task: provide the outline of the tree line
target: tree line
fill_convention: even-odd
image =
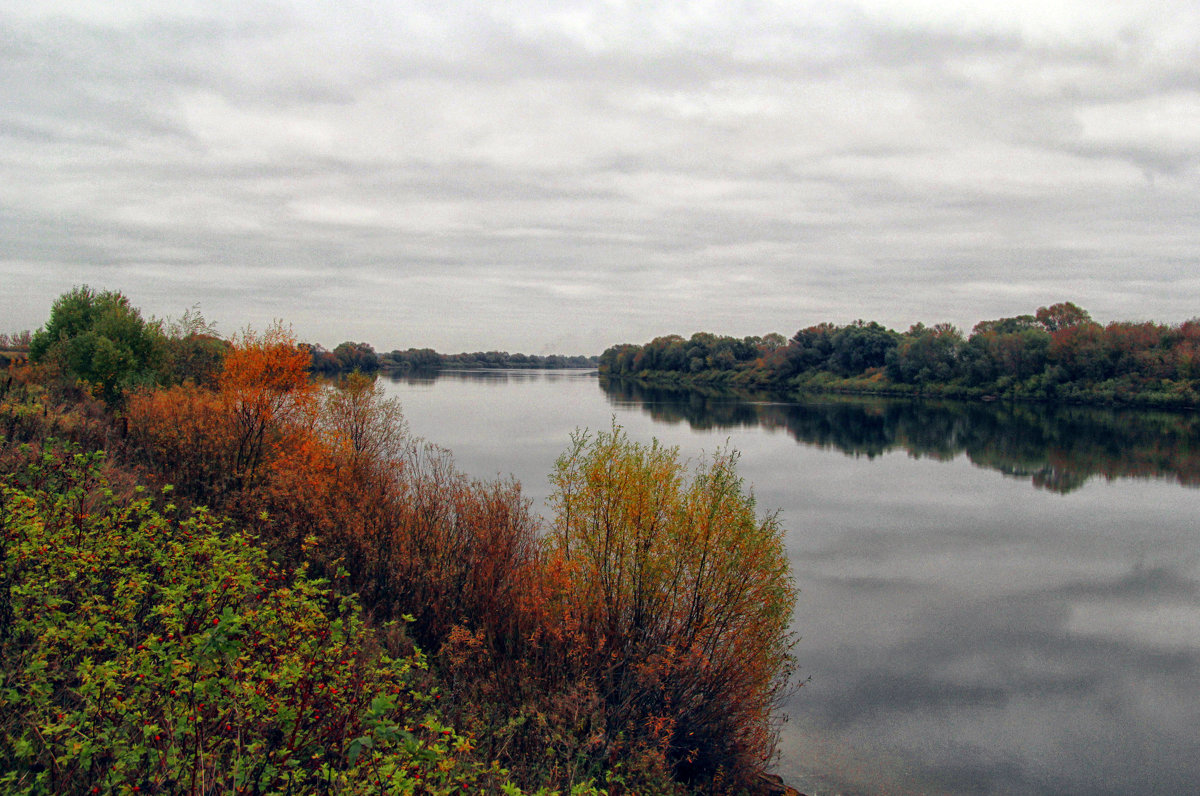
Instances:
[[[32,332],[29,330],[24,330],[19,332],[11,333],[0,332],[0,351],[18,351],[27,352],[32,339]]]
[[[823,323],[801,329],[788,339],[779,334],[740,338],[697,333],[686,339],[677,335],[661,337],[643,345],[625,344],[610,347],[601,355],[599,367],[602,376],[633,379],[652,384],[717,384],[778,390],[867,392],[969,398],[992,398],[1191,407],[1200,404],[1200,318],[1173,325],[1148,322],[1113,322],[1102,326],[1076,304],[1065,302],[1038,309],[1035,313],[978,322],[968,337],[952,324],[916,325],[901,333],[862,319],[846,325]]]
[[[313,372],[329,375],[345,374],[357,370],[368,373],[380,370],[399,371],[454,369],[544,369],[593,368],[598,366],[598,356],[531,355],[498,351],[446,354],[427,348],[411,348],[378,354],[369,343],[345,341],[329,351],[318,345],[305,345],[311,354]]]
[[[30,362],[0,374],[0,538],[4,563],[0,602],[0,784],[9,793],[175,792],[328,793],[760,793],[778,732],[776,708],[792,681],[791,619],[796,595],[777,515],[760,512],[737,472],[737,452],[721,451],[692,465],[675,448],[632,442],[620,427],[575,433],[554,469],[551,520],[543,526],[515,481],[473,479],[457,469],[449,453],[408,433],[400,406],[361,368],[336,382],[311,378],[312,352],[282,326],[221,340],[198,314],[170,327],[146,321],[122,294],[80,288],[56,300],[46,325],[31,336]]]

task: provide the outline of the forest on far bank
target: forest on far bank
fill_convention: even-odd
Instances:
[[[1177,407],[1200,406],[1200,317],[1176,324],[1119,321],[1103,325],[1094,321],[1087,311],[1068,301],[1037,309],[1035,313],[978,322],[968,336],[951,324],[915,325],[901,333],[862,319],[846,325],[823,323],[800,329],[790,339],[778,334],[739,338],[699,332],[686,339],[678,335],[662,336],[642,345],[629,343],[609,347],[599,358],[600,376],[663,386],[720,386],[788,392],[850,392],[974,399],[1003,399]]]

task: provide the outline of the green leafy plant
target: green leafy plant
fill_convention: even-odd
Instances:
[[[225,793],[446,793],[485,790],[503,779],[498,770],[472,761],[472,742],[441,722],[425,659],[393,625],[390,654],[368,629],[354,597],[337,595],[327,583],[274,567],[250,536],[226,529],[203,510],[185,515],[144,493],[129,501],[119,500],[98,472],[102,457],[53,446],[3,481],[4,584],[11,614],[4,632],[0,681],[0,790],[6,793],[117,793],[146,792]]]

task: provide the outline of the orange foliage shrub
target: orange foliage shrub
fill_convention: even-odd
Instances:
[[[133,440],[143,459],[187,495],[258,529],[281,555],[299,557],[302,539],[315,534],[320,543],[306,554],[316,565],[332,570],[340,560],[352,574],[351,581],[377,613],[389,617],[411,612],[418,617],[413,634],[435,648],[457,622],[483,628],[497,637],[513,615],[515,572],[535,556],[537,525],[516,482],[474,482],[457,471],[448,453],[409,437],[398,402],[388,399],[371,378],[355,373],[335,387],[319,388],[305,371],[311,358],[286,331],[276,327],[259,337],[248,333],[235,340],[213,390],[191,384],[132,395],[127,411]]]
[[[131,438],[143,462],[175,484],[188,496],[199,503],[218,503],[228,492],[233,482],[233,445],[231,436],[225,433],[228,425],[225,403],[218,394],[192,385],[164,389],[138,391],[129,396],[126,409]]]
[[[276,326],[260,337],[247,333],[237,340],[227,356],[215,390],[190,384],[164,389],[139,391],[130,397],[126,413],[133,437],[150,464],[199,501],[223,500],[232,490],[252,487],[263,474],[263,464],[294,440],[297,423],[301,427],[313,404],[314,389],[305,370],[306,360],[288,331]]]
[[[721,450],[688,475],[676,449],[633,443],[616,424],[608,433],[574,435],[572,447],[559,461],[553,478],[555,523],[549,543],[568,562],[574,595],[593,610],[581,614],[583,634],[593,651],[592,673],[607,710],[606,728],[610,745],[622,738],[638,738],[646,750],[657,751],[667,769],[682,781],[744,783],[775,751],[772,711],[787,686],[792,668],[790,623],[796,595],[776,516],[756,517],[754,499],[736,473],[736,454]]]
[[[260,337],[245,332],[224,360],[224,369],[218,381],[218,393],[232,421],[234,443],[233,477],[243,487],[252,487],[273,444],[283,447],[284,438],[302,431],[312,423],[316,389],[307,372],[309,356],[298,347],[290,332],[277,325]]]

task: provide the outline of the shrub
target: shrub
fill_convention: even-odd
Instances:
[[[608,739],[638,738],[659,753],[678,779],[695,782],[742,782],[773,754],[775,737],[772,712],[787,685],[792,668],[790,623],[796,596],[777,515],[756,516],[755,500],[736,472],[737,452],[721,449],[689,472],[675,448],[632,442],[615,422],[609,432],[577,432],[553,473],[555,519],[548,545],[569,564],[573,595],[586,607],[578,612],[594,653],[592,674],[606,707]]]

